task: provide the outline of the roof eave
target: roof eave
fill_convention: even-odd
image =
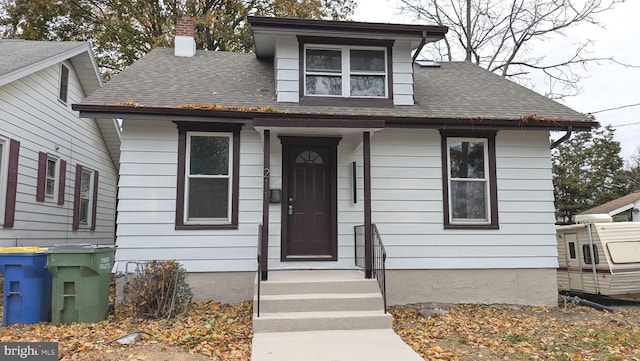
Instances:
[[[41,70],[77,56],[83,53],[91,50],[88,44],[83,44],[42,60],[28,65],[2,75],[0,75],[0,86],[7,84]]]
[[[318,31],[326,31],[338,33],[349,32],[356,32],[366,31],[367,33],[379,35],[380,34],[412,36],[422,37],[423,30],[430,34],[444,37],[448,30],[447,26],[404,24],[381,23],[346,21],[322,20],[291,18],[281,18],[252,16],[248,16],[248,21],[251,25],[253,29],[268,30],[285,30],[290,32],[303,31],[308,31],[311,27]]]
[[[549,118],[550,119],[516,119],[468,118],[414,117],[362,114],[352,114],[318,113],[267,111],[253,110],[201,109],[186,107],[157,107],[126,105],[73,104],[72,109],[80,112],[80,117],[91,118],[136,118],[141,119],[207,121],[220,121],[242,123],[252,123],[254,119],[326,119],[350,121],[373,120],[385,120],[386,127],[409,128],[468,129],[511,129],[542,130],[565,130],[570,127],[575,131],[588,131],[599,126],[598,122],[592,121]]]

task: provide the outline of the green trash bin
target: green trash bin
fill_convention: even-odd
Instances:
[[[88,323],[101,321],[106,318],[109,306],[108,301],[109,296],[110,274],[114,260],[115,246],[102,246],[86,244],[65,244],[48,248],[47,265],[52,275],[52,309],[51,320],[53,324],[76,322]]]

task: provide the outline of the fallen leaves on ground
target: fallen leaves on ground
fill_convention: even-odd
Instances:
[[[226,305],[211,301],[192,304],[188,311],[170,320],[153,320],[133,319],[131,307],[116,307],[116,315],[98,323],[76,323],[56,325],[44,323],[29,325],[14,325],[3,327],[0,333],[0,342],[20,341],[25,342],[59,342],[60,360],[67,360],[153,360],[144,353],[145,345],[162,351],[170,347],[177,347],[191,354],[199,354],[209,359],[246,361],[250,359],[252,331],[252,310],[250,301],[232,305]],[[132,345],[122,345],[114,341],[119,337],[135,331],[145,331],[141,335],[141,339]]]
[[[447,313],[424,318],[419,313],[424,307],[415,306],[391,307],[390,311],[394,317],[394,329],[402,339],[427,360],[562,360],[605,360],[616,361],[633,360],[640,361],[640,310],[621,310],[611,313],[575,306],[554,308],[505,306],[461,305],[442,307]]]
[[[480,360],[494,361],[503,360],[560,360],[564,361],[591,360],[640,360],[640,310],[623,310],[610,313],[579,306],[553,308],[516,306],[459,305],[439,306],[447,313],[424,318],[418,313],[427,306],[412,305],[389,307],[394,317],[394,330],[412,347],[427,360],[457,360],[461,361]],[[14,325],[0,329],[0,342],[15,341],[59,341],[61,360],[116,360],[183,361],[217,360],[250,361],[252,330],[252,307],[249,301],[229,306],[210,301],[192,304],[189,311],[168,322],[133,319],[131,309],[121,306],[116,307],[116,315],[104,321],[91,324],[77,323],[58,325],[44,323],[33,325]],[[145,331],[153,336],[142,334],[142,339],[131,345],[121,345],[113,340],[134,331]]]

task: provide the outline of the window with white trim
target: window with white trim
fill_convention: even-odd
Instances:
[[[47,157],[46,168],[45,191],[45,196],[52,199],[56,196],[56,189],[58,169],[58,159],[54,157],[49,156]]]
[[[304,94],[308,96],[340,97],[351,98],[387,98],[389,93],[388,84],[387,47],[368,47],[323,45],[305,44],[304,51]]]
[[[232,199],[233,133],[188,132],[187,137],[185,173],[184,224],[226,224],[231,223],[232,206]]]
[[[7,166],[8,146],[8,142],[4,139],[0,137],[0,225],[4,219],[5,206],[6,202],[6,195],[7,173]]]
[[[79,208],[79,223],[82,225],[89,225],[89,217],[90,213],[93,190],[92,173],[90,170],[84,169],[82,171],[81,178],[79,200],[80,201]]]
[[[69,69],[66,65],[65,65],[61,64],[60,72],[59,91],[59,100],[67,104],[68,92]]]
[[[487,229],[498,229],[497,191],[496,178],[495,131],[460,132],[442,131],[442,139],[444,222],[445,228],[454,229],[470,228]]]

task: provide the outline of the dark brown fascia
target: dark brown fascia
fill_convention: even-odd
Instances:
[[[481,130],[498,129],[567,130],[571,126],[573,131],[588,131],[599,126],[598,122],[586,120],[575,120],[537,117],[533,119],[523,114],[523,118],[509,119],[475,118],[471,117],[465,118],[411,117],[381,115],[359,114],[305,113],[297,112],[257,111],[247,111],[216,109],[204,109],[114,105],[73,104],[72,109],[80,112],[80,117],[87,118],[130,118],[155,120],[232,123],[252,124],[256,122],[271,123],[277,118],[282,126],[290,126],[302,121],[315,121],[315,125],[324,120],[328,123],[340,121],[357,123],[369,120],[376,128],[380,125],[379,121],[383,121],[385,127],[404,128],[460,129],[477,129]]]
[[[382,35],[405,36],[421,38],[426,31],[428,37],[442,39],[449,29],[445,26],[427,25],[398,24],[346,21],[324,20],[318,20],[294,18],[261,17],[257,16],[248,16],[247,18],[253,30],[276,30],[293,32],[298,31],[304,32],[309,30],[342,33],[365,32],[369,34]]]

